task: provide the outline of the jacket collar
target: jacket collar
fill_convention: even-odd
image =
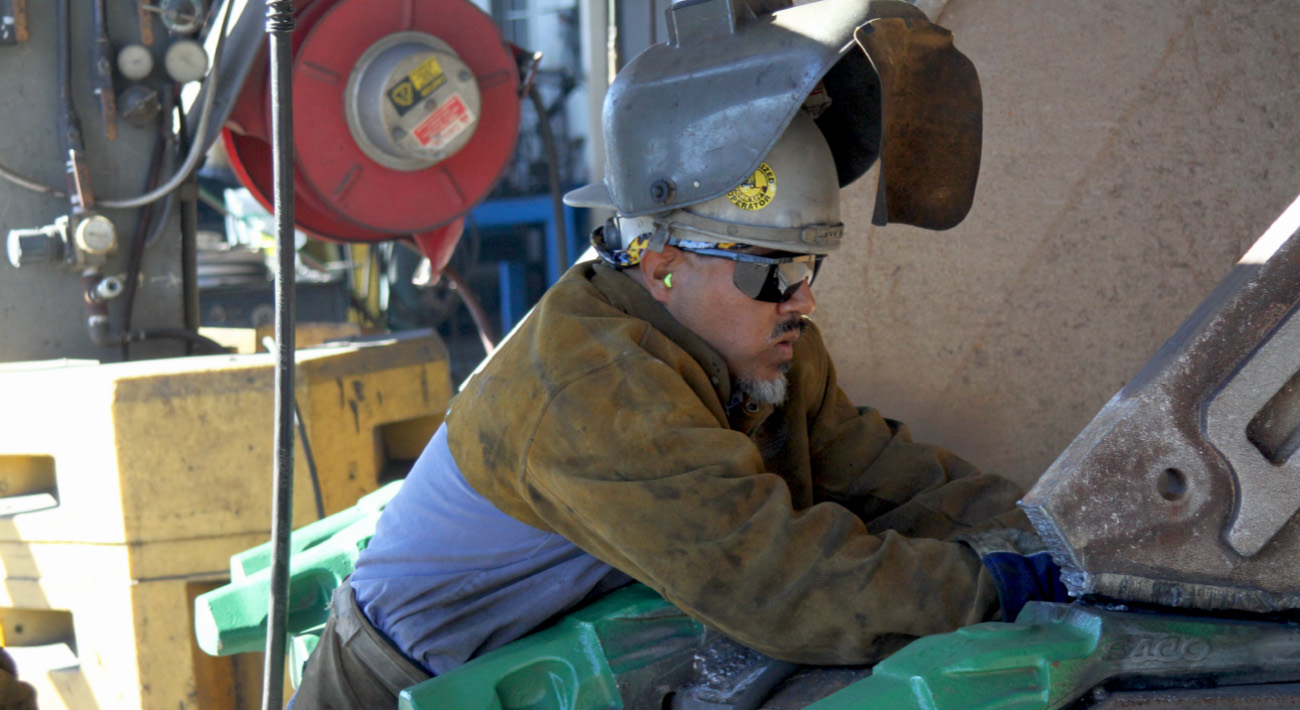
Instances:
[[[730,378],[728,369],[720,355],[700,337],[678,322],[666,308],[652,297],[646,289],[625,274],[599,262],[594,265],[591,284],[603,294],[610,304],[631,316],[645,321],[665,335],[697,361],[709,377],[724,407],[730,404],[731,398]]]

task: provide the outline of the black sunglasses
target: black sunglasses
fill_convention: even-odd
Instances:
[[[775,257],[762,256],[714,248],[688,248],[676,245],[685,252],[737,261],[732,282],[745,295],[755,300],[773,303],[783,303],[791,299],[805,280],[812,286],[825,255],[802,254],[793,256]]]

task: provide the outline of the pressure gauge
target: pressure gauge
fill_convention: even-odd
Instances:
[[[164,66],[168,75],[178,83],[186,83],[199,80],[206,74],[208,66],[208,54],[198,41],[186,39],[173,42],[167,50],[164,59]]]
[[[117,57],[117,67],[121,75],[125,78],[132,81],[139,81],[144,79],[152,73],[154,65],[154,57],[150,50],[141,44],[128,44],[120,50]]]
[[[82,220],[75,229],[75,239],[79,247],[88,253],[101,255],[109,253],[116,245],[116,232],[112,222],[101,215],[95,215]]]
[[[161,18],[168,31],[174,35],[191,35],[201,28],[204,18],[204,13],[202,5],[198,0],[164,0],[161,4]]]

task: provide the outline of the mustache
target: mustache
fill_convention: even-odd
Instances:
[[[779,324],[769,336],[769,340],[776,340],[791,331],[798,331],[801,335],[807,327],[807,323],[802,316],[795,316],[790,319]]]

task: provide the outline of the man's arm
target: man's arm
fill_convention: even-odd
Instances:
[[[815,499],[837,502],[856,513],[874,534],[890,529],[907,536],[950,539],[962,533],[991,528],[1011,527],[1032,532],[1027,518],[1014,506],[1024,491],[1005,478],[980,472],[976,467],[941,447],[913,442],[907,427],[870,408],[855,408],[838,386],[835,369],[814,326],[806,331],[805,363],[796,370],[800,378],[797,387],[808,408],[810,445]]]
[[[520,491],[540,520],[587,551],[656,589],[686,612],[743,643],[778,658],[818,664],[864,663],[876,660],[913,637],[946,631],[989,618],[998,607],[993,581],[973,551],[963,544],[931,539],[910,539],[891,531],[874,535],[851,510],[831,502],[795,511],[786,481],[766,471],[757,448],[746,435],[723,428],[676,371],[652,357],[635,357],[588,374],[557,392],[532,437]],[[591,422],[589,403],[607,398],[617,391],[620,406],[601,422]]]

